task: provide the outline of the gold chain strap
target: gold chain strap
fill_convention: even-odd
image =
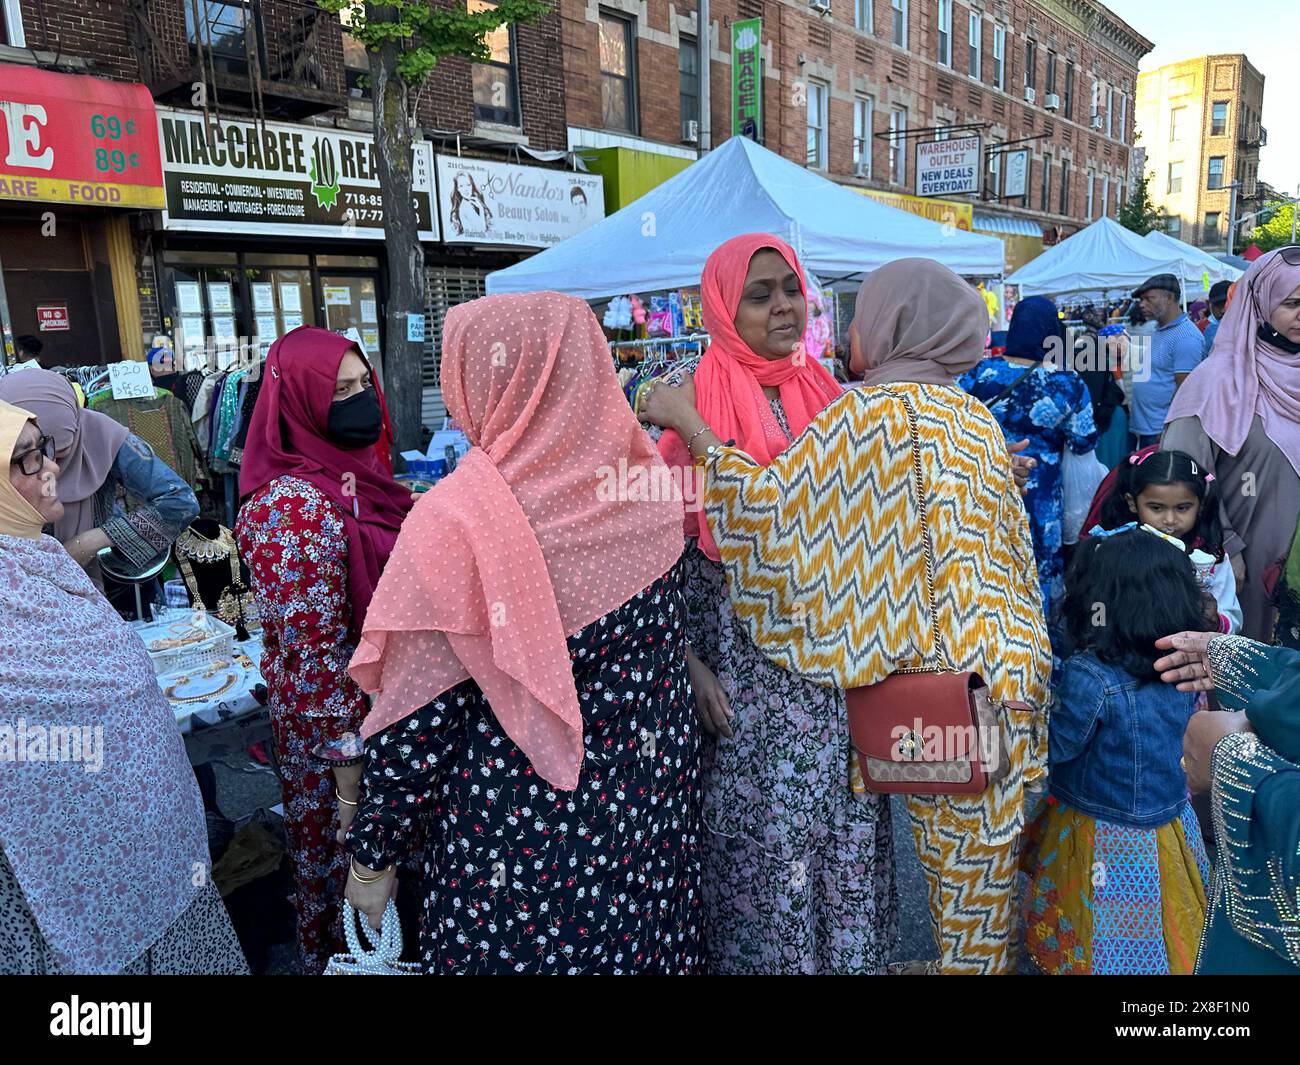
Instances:
[[[894,671],[900,673],[924,673],[940,671],[956,672],[947,653],[942,636],[939,622],[934,585],[936,567],[932,540],[928,523],[927,508],[927,495],[923,470],[918,429],[918,418],[912,402],[906,394],[881,386],[881,391],[903,402],[911,435],[914,482],[925,555],[925,580],[928,606],[931,620],[934,646],[933,655],[935,665],[931,667],[907,667]]]

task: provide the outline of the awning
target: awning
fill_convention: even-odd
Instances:
[[[975,211],[972,220],[972,229],[981,232],[1005,235],[1027,236],[1042,239],[1044,235],[1041,225],[1026,219],[996,215]]]

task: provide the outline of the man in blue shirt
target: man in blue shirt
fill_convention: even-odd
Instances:
[[[1208,323],[1204,331],[1203,357],[1208,357],[1212,349],[1215,336],[1220,323],[1225,313],[1230,285],[1229,281],[1218,281],[1211,287],[1208,298],[1209,312]]]
[[[1174,274],[1157,274],[1132,293],[1139,300],[1144,315],[1157,324],[1151,339],[1146,364],[1133,378],[1131,431],[1136,435],[1138,449],[1157,443],[1162,432],[1166,415],[1178,386],[1202,359],[1204,338],[1181,308],[1179,279]]]

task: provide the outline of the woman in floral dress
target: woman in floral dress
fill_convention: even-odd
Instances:
[[[409,493],[396,484],[375,447],[388,416],[377,383],[352,341],[327,330],[301,326],[272,345],[247,440],[240,486],[245,499],[236,527],[241,556],[247,562],[264,632],[262,671],[268,683],[271,723],[281,775],[287,841],[294,875],[299,957],[304,973],[320,973],[331,954],[342,950],[340,915],[347,861],[336,839],[339,824],[334,781],[309,757],[314,747],[359,729],[366,710],[362,692],[345,671],[373,590],[410,503]],[[343,802],[357,798],[339,790]]]
[[[693,684],[708,737],[703,747],[705,936],[710,971],[717,973],[876,973],[883,972],[897,938],[897,911],[889,805],[883,796],[853,792],[849,778],[850,744],[843,693],[780,667],[763,655],[735,617],[711,532],[696,510],[687,514],[687,608]],[[842,393],[834,378],[797,346],[805,331],[806,303],[802,271],[790,246],[767,234],[734,237],[711,254],[702,276],[703,312],[712,343],[695,376],[698,411],[714,430],[765,466],[786,449],[820,411]],[[688,472],[695,468],[679,435],[666,431],[659,446],[669,462]]]
[[[446,316],[442,375],[447,407],[474,445],[453,474],[420,499],[406,522],[372,602],[350,672],[375,701],[366,722],[361,803],[346,840],[354,862],[346,897],[378,928],[399,866],[425,835],[421,963],[429,973],[691,973],[699,967],[699,749],[685,653],[680,500],[618,490],[620,471],[662,482],[667,471],[621,394],[600,326],[584,302],[552,293],[489,297],[456,307]]]
[[[1029,439],[1026,454],[1038,461],[1028,478],[1023,500],[1028,514],[1045,614],[1051,619],[1053,606],[1058,606],[1064,591],[1062,464],[1063,453],[1084,454],[1096,447],[1097,435],[1089,392],[1083,378],[1063,364],[1065,332],[1053,301],[1036,295],[1016,304],[1008,332],[1005,355],[986,359],[961,376],[957,384],[986,404],[998,398],[1012,385],[1011,392],[990,407],[1008,439]],[[1043,365],[1050,357],[1055,364]]]

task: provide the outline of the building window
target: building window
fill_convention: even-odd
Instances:
[[[1040,204],[1040,210],[1046,212],[1050,211],[1051,170],[1052,164],[1050,154],[1044,152],[1042,168],[1042,178]]]
[[[1221,156],[1219,157],[1210,157],[1208,167],[1208,189],[1219,189],[1223,188],[1224,180],[1224,166],[1225,158]]]
[[[1024,82],[1026,88],[1034,88],[1036,84],[1036,43],[1032,40],[1025,40],[1025,59]]]
[[[939,0],[939,61],[946,66],[953,66],[953,0]]]
[[[806,164],[809,168],[823,170],[827,168],[827,119],[829,88],[826,84],[811,80],[808,84],[807,101],[807,141]]]
[[[634,24],[630,19],[602,12],[599,18],[599,50],[602,98],[602,124],[604,128],[632,133],[637,133],[637,108],[635,78]]]
[[[197,55],[200,47],[211,50],[213,64],[217,72],[244,75],[249,73],[247,39],[249,33],[254,34],[259,57],[262,51],[261,35],[258,30],[256,14],[252,4],[235,0],[224,2],[217,0],[202,0],[197,5],[198,22],[195,21],[196,5],[191,3],[185,5],[186,32],[191,53]]]
[[[907,128],[907,109],[895,107],[891,110],[889,127],[890,137],[889,159],[890,179],[893,184],[900,185],[906,184],[907,176],[907,141],[905,135]]]
[[[1121,143],[1128,143],[1127,138],[1127,109],[1128,97],[1126,92],[1121,92],[1119,98],[1119,104],[1118,127],[1117,135]]]
[[[1168,166],[1168,174],[1167,191],[1170,195],[1181,193],[1183,181],[1183,162],[1171,162]]]
[[[1181,140],[1185,123],[1185,107],[1177,107],[1170,110],[1170,141],[1173,142]]]
[[[892,36],[893,43],[899,47],[906,48],[908,43],[908,0],[891,0]]]
[[[1212,104],[1212,119],[1211,136],[1222,136],[1227,134],[1228,101],[1217,101]]]
[[[873,112],[873,102],[870,97],[859,96],[854,101],[853,157],[854,171],[859,177],[871,177],[871,164]]]
[[[522,125],[518,99],[518,83],[514,55],[513,29],[509,24],[503,24],[485,36],[485,43],[491,53],[491,61],[484,63],[472,63],[472,70],[476,121],[518,127]],[[471,13],[487,11],[497,6],[491,0],[467,0],[467,10]]]
[[[1002,153],[993,151],[988,157],[988,172],[989,198],[1000,201],[1002,192],[1001,179],[1001,171]]]
[[[1046,60],[1046,75],[1045,92],[1048,94],[1055,94],[1056,88],[1057,56],[1053,53],[1049,51]]]
[[[1090,221],[1094,219],[1094,175],[1092,171],[1088,171],[1086,177],[1087,182],[1086,193],[1086,218]]]
[[[1203,238],[1203,244],[1216,245],[1220,242],[1219,230],[1220,226],[1221,212],[1207,212],[1204,217]]]
[[[857,29],[867,33],[874,33],[874,0],[855,0],[855,25]]]
[[[1125,193],[1126,189],[1124,183],[1117,184],[1115,208],[1115,212],[1114,217],[1118,220],[1120,211],[1122,207],[1126,202],[1125,197]]]
[[[366,98],[369,94],[369,87],[363,87],[362,80],[369,75],[369,63],[365,45],[347,31],[341,34],[343,53],[346,85],[349,95],[355,98]],[[340,14],[344,15],[348,14],[348,9],[344,9]]]
[[[20,0],[3,0],[0,21],[0,43],[13,47],[26,48],[25,34],[22,19],[22,13]]]
[[[982,17],[972,12],[969,16],[968,31],[969,52],[968,65],[968,72],[970,77],[980,81],[982,74]]]
[[[699,93],[700,89],[698,41],[683,34],[679,40],[679,114],[682,130],[682,141],[693,142],[698,137],[692,137],[690,123],[695,123],[697,131],[700,117]]]
[[[1068,215],[1069,211],[1069,182],[1070,178],[1068,161],[1063,160],[1061,166],[1060,199],[1060,214],[1064,215]]]
[[[1110,212],[1109,206],[1110,180],[1109,175],[1103,175],[1101,187],[1101,201],[1099,215],[1101,217],[1106,217]]]
[[[1062,106],[1062,117],[1067,120],[1072,120],[1072,111],[1074,84],[1074,74],[1075,70],[1073,62],[1067,61],[1064,76],[1064,88]]]
[[[995,24],[993,31],[993,50],[994,86],[1000,89],[1005,89],[1005,40],[1006,32],[1005,27]]]
[[[1165,232],[1170,236],[1179,239],[1181,235],[1181,229],[1182,221],[1180,217],[1176,216],[1172,216],[1167,219]]]

